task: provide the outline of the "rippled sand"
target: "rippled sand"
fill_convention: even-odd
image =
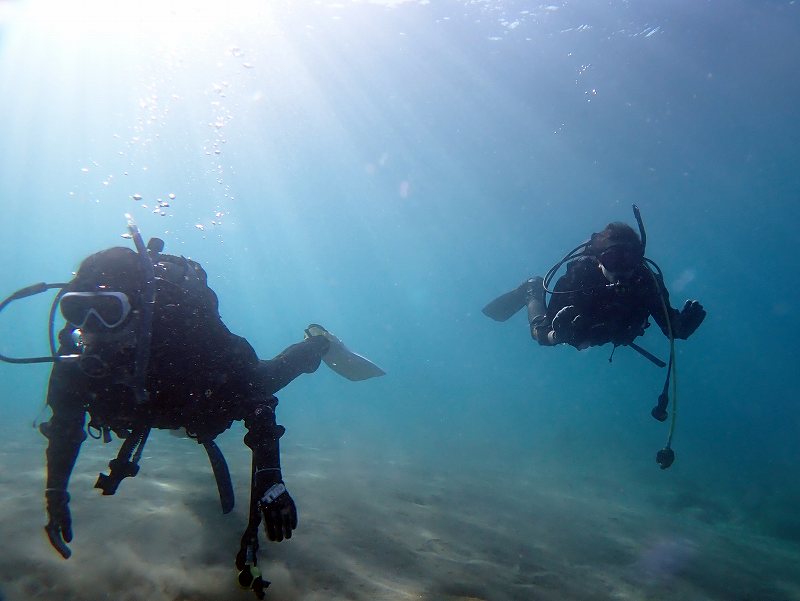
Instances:
[[[317,448],[284,444],[284,475],[300,513],[300,526],[291,540],[278,544],[262,542],[262,567],[271,584],[266,598],[285,601],[378,600],[472,601],[539,600],[800,601],[800,552],[796,543],[757,535],[711,501],[697,502],[688,491],[674,490],[668,498],[651,496],[629,481],[570,477],[556,469],[541,473],[478,466],[466,457],[462,468],[382,456],[379,452],[342,446]],[[222,516],[212,476],[202,449],[192,442],[158,434],[148,444],[140,475],[123,482],[117,495],[105,498],[92,488],[98,471],[115,455],[118,443],[86,442],[71,484],[74,533],[73,557],[65,562],[51,549],[43,532],[44,440],[32,431],[8,435],[0,455],[2,502],[0,578],[4,600],[207,600],[256,598],[236,587],[233,561],[246,520],[249,457],[237,433],[226,434],[221,443],[230,464],[238,499],[235,511]]]

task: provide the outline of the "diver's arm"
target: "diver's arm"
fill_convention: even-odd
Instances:
[[[566,332],[553,326],[558,316],[561,321],[569,313],[570,321],[579,316],[579,312],[576,308],[580,300],[578,296],[581,289],[584,285],[583,279],[586,269],[591,266],[579,259],[568,264],[567,271],[556,283],[545,316],[537,322],[531,320],[531,335],[541,346],[552,346],[563,343],[572,343],[573,341],[565,336]]]
[[[687,299],[682,309],[679,311],[666,304],[669,315],[669,328],[662,307],[656,312],[652,314],[665,336],[670,336],[670,330],[674,339],[686,340],[694,333],[704,320],[707,314],[702,304],[696,300]]]
[[[47,464],[47,471],[45,497],[47,502],[48,524],[44,527],[52,546],[66,559],[72,554],[66,544],[72,540],[71,516],[69,510],[68,483],[82,443],[86,437],[84,429],[85,411],[80,394],[82,381],[76,377],[74,365],[56,363],[52,370],[48,389],[47,402],[53,412],[52,419],[40,425],[40,430],[49,439],[46,452]]]
[[[669,294],[663,281],[663,277],[659,274],[651,272],[653,276],[647,275],[648,290],[647,303],[649,312],[665,336],[670,337],[670,330],[675,338],[681,338],[680,334],[681,326],[680,321],[681,319],[680,312],[671,306]]]
[[[706,312],[703,306],[696,300],[686,300],[683,308],[679,311],[671,306],[668,292],[660,275],[654,274],[650,279],[651,283],[648,305],[650,313],[665,335],[669,337],[671,332],[673,339],[686,339],[691,336],[704,320],[706,316]]]
[[[296,507],[284,484],[281,471],[279,441],[286,429],[276,423],[275,412],[277,401],[276,397],[270,397],[267,401],[257,404],[245,419],[245,425],[248,431],[244,438],[245,443],[253,452],[253,466],[251,484],[251,508],[255,502],[263,515],[268,540],[280,542],[285,538],[290,538],[298,523]]]

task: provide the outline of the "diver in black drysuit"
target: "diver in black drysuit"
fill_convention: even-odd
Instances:
[[[285,429],[276,423],[277,392],[301,374],[314,372],[328,352],[337,351],[338,362],[325,362],[351,381],[384,374],[376,365],[345,348],[337,338],[313,323],[306,331],[306,338],[270,360],[260,360],[247,340],[230,332],[219,317],[217,295],[208,287],[206,273],[198,263],[184,258],[160,253],[164,243],[154,238],[145,250],[134,224],[138,253],[122,246],[101,251],[85,259],[69,284],[35,285],[14,294],[0,305],[0,311],[11,301],[62,285],[57,301],[68,323],[58,336],[59,349],[51,358],[18,359],[0,358],[14,363],[54,361],[46,399],[53,416],[39,427],[48,440],[46,494],[48,521],[45,529],[52,546],[67,559],[73,534],[69,506],[68,482],[86,433],[109,442],[112,432],[124,441],[108,475],[102,473],[95,486],[112,495],[123,478],[137,475],[143,445],[151,428],[183,429],[207,449],[216,477],[225,514],[233,508],[233,491],[225,460],[212,440],[238,420],[243,420],[247,431],[243,441],[252,451],[252,473],[249,521],[236,561],[241,584],[263,598],[267,582],[257,568],[258,528],[262,518],[267,536],[272,542],[290,538],[298,523],[296,507],[282,480],[279,441]],[[355,358],[360,373],[347,373],[347,360]]]
[[[483,308],[483,313],[497,321],[505,321],[527,305],[531,336],[543,346],[566,343],[580,350],[611,342],[614,346],[631,345],[636,338],[644,334],[652,316],[666,337],[673,339],[686,339],[699,327],[707,313],[697,300],[687,300],[681,312],[671,307],[662,275],[653,262],[644,257],[644,242],[627,223],[613,222],[572,251],[549,271],[547,278],[532,277],[515,289],[498,297]],[[560,266],[567,262],[567,271],[550,291],[547,287]],[[648,267],[648,262],[657,268],[655,273]],[[553,296],[546,304],[546,292]]]
[[[681,312],[670,306],[668,292],[660,276],[653,277],[646,266],[640,263],[626,267],[624,279],[615,279],[610,286],[599,258],[590,255],[577,258],[568,264],[566,274],[558,279],[553,290],[554,294],[544,312],[541,304],[544,293],[540,278],[532,278],[527,287],[535,288],[527,297],[532,337],[543,346],[565,343],[579,349],[611,343],[614,347],[629,345],[638,337],[644,334],[649,325],[648,318],[652,317],[665,336],[680,339],[687,339],[700,324],[705,316],[702,306],[696,300],[687,300]]]
[[[706,318],[706,311],[697,300],[687,300],[680,312],[671,306],[661,271],[655,263],[645,257],[646,236],[639,209],[634,205],[633,209],[639,226],[639,236],[628,224],[613,222],[571,251],[543,277],[533,277],[487,304],[483,309],[484,314],[497,321],[506,321],[526,306],[531,337],[544,347],[567,343],[579,350],[610,343],[615,347],[629,346],[661,367],[668,365],[636,344],[635,339],[644,334],[651,316],[669,340],[671,348],[668,372],[663,391],[651,413],[659,422],[667,419],[669,375],[674,372],[674,339],[688,339]],[[674,454],[669,448],[674,420],[667,446],[660,453],[658,461],[663,470],[671,464]],[[566,274],[559,278],[551,290],[550,283],[560,268],[566,262]],[[546,302],[546,293],[551,293],[550,303]]]

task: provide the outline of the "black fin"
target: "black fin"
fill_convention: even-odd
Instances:
[[[524,307],[526,306],[526,282],[517,288],[498,297],[486,305],[482,310],[485,315],[496,321],[502,322],[506,321]]]

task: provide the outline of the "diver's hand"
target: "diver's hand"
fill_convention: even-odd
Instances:
[[[71,517],[68,504],[71,496],[65,491],[59,490],[47,490],[45,494],[46,498],[47,513],[49,520],[45,528],[47,535],[52,546],[61,554],[63,558],[68,559],[71,555],[71,550],[65,545],[73,539],[71,524]]]
[[[278,542],[292,537],[292,531],[297,528],[298,520],[296,507],[283,482],[278,482],[270,487],[261,498],[259,502],[263,514],[266,534],[269,540]]]
[[[558,311],[553,320],[552,325],[555,338],[555,342],[571,344],[575,342],[579,330],[584,320],[577,307],[573,305],[567,305]]]
[[[698,328],[705,318],[707,313],[699,302],[695,300],[687,300],[683,308],[679,314],[679,318],[673,326],[673,336],[677,339],[686,339]]]

